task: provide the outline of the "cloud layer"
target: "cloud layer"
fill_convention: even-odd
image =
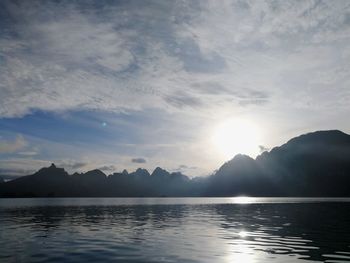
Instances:
[[[278,106],[288,100],[294,107],[332,107],[336,101],[338,107],[345,106],[349,99],[349,63],[350,51],[347,44],[350,36],[349,2],[345,1],[291,1],[287,2],[257,1],[195,1],[135,2],[107,4],[104,0],[97,5],[93,1],[73,2],[69,1],[49,2],[34,1],[22,2],[3,1],[2,5],[1,18],[3,26],[0,43],[0,54],[2,61],[0,65],[0,88],[2,92],[0,107],[0,117],[22,116],[36,109],[52,111],[61,111],[79,109],[102,110],[118,112],[133,109],[139,110],[154,106],[168,110],[183,108],[204,109],[214,105],[245,107],[251,105],[264,105],[276,97]]]

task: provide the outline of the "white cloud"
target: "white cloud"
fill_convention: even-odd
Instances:
[[[221,74],[217,74],[212,80],[234,91],[253,89],[264,92],[272,96],[272,102],[266,106],[287,112],[302,105],[306,107],[311,107],[308,103],[300,100],[306,93],[313,101],[312,105],[322,110],[329,110],[329,105],[334,105],[347,94],[339,80],[343,78],[346,72],[346,80],[350,79],[349,71],[334,72],[334,67],[348,67],[348,59],[341,59],[341,53],[348,49],[348,43],[350,39],[348,33],[350,24],[345,22],[344,17],[349,16],[350,12],[349,2],[343,1],[328,2],[318,1],[282,1],[278,2],[266,1],[208,1],[201,1],[201,8],[196,17],[185,24],[180,24],[177,31],[179,39],[188,38],[197,43],[203,53],[208,56],[213,53],[218,53],[226,59],[227,70]],[[323,76],[331,75],[334,81],[326,84],[320,81],[310,89],[310,82],[316,82],[321,71]],[[335,92],[325,94],[327,88],[332,88]],[[316,39],[321,40],[316,44]]]
[[[203,113],[202,109],[225,108],[232,109],[269,103],[271,97],[278,101],[283,89],[292,86],[293,92],[303,94],[307,84],[303,78],[325,68],[331,69],[341,47],[347,49],[349,25],[346,19],[349,13],[349,4],[345,1],[325,2],[303,1],[299,2],[291,1],[276,2],[266,1],[202,1],[198,4],[173,3],[172,10],[165,5],[145,5],[144,9],[130,5],[97,9],[67,2],[40,4],[8,4],[7,9],[10,15],[21,20],[15,25],[7,24],[8,30],[16,32],[19,37],[15,38],[5,34],[1,39],[1,51],[4,61],[1,66],[0,81],[1,96],[0,116],[5,117],[21,116],[27,114],[33,109],[60,111],[79,109],[94,109],[111,111],[138,110],[155,106],[170,111],[187,106],[199,113]],[[205,67],[215,69],[215,56],[224,60],[226,66],[218,71],[206,72],[188,71],[191,59],[197,57]],[[199,87],[208,83],[222,86],[226,92],[205,94]],[[251,90],[266,94],[264,100],[249,96]],[[338,66],[347,63],[345,59],[338,62]],[[327,106],[326,101],[322,100],[318,104]],[[338,72],[333,72],[333,77],[338,78]],[[191,48],[199,47],[199,53]],[[291,82],[281,86],[281,82]],[[168,9],[169,15],[163,14]],[[242,98],[242,93],[249,97]],[[299,82],[297,87],[293,81]]]
[[[31,157],[32,156],[38,155],[38,152],[34,151],[25,151],[21,152],[18,152],[19,155]]]

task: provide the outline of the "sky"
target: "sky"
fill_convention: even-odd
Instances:
[[[350,2],[346,0],[322,1],[172,1],[103,1],[5,1],[0,3],[0,174],[15,176],[28,174],[53,162],[71,172],[80,172],[98,168],[108,174],[126,169],[131,171],[141,167],[151,170],[158,166],[192,176],[208,175],[241,150],[253,157],[298,135],[318,130],[338,129],[350,134]]]

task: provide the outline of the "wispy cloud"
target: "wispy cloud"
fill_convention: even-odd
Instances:
[[[183,105],[202,105],[199,99],[194,91],[184,87],[191,83],[206,77],[190,69],[188,57],[195,55],[192,53],[186,54],[188,46],[196,44],[192,41],[186,45],[178,43],[176,37],[176,25],[181,22],[174,17],[161,15],[163,5],[155,5],[141,13],[138,7],[131,5],[125,10],[117,8],[94,10],[88,5],[50,2],[46,4],[20,3],[5,2],[4,7],[8,20],[15,18],[19,21],[15,24],[5,21],[5,26],[9,34],[2,35],[2,46],[1,53],[5,61],[1,66],[1,88],[4,94],[0,109],[1,116],[21,116],[37,108],[44,110],[57,111],[73,109],[95,109],[113,111],[119,111],[127,109],[140,109],[156,105],[166,109],[168,104],[173,109]],[[148,38],[143,34],[152,28],[153,32],[162,31],[164,35],[151,34]],[[174,8],[189,12],[187,6],[175,5]],[[209,61],[202,65],[212,66],[209,57],[202,57]],[[138,15],[138,20],[133,20],[133,15]],[[150,21],[150,15],[154,17],[155,21]],[[14,31],[18,37],[11,37]],[[56,14],[54,19],[49,15]],[[90,12],[84,12],[86,7]],[[201,57],[199,52],[196,57]]]
[[[34,151],[22,151],[24,152],[20,152],[16,153],[19,155],[26,156],[33,156],[38,155],[38,152]]]
[[[1,140],[0,143],[0,154],[3,153],[13,153],[22,149],[26,147],[27,146],[27,142],[22,135],[17,135],[15,139],[13,141]]]
[[[329,99],[336,101],[348,93],[339,79],[345,78],[340,69],[348,65],[349,52],[347,42],[350,34],[348,17],[349,5],[346,1],[325,2],[321,1],[296,2],[292,1],[283,2],[259,1],[246,2],[238,1],[207,1],[184,3],[133,3],[112,6],[102,1],[101,7],[78,2],[27,2],[17,3],[6,1],[2,5],[4,10],[3,25],[6,30],[1,37],[1,54],[4,62],[0,66],[2,96],[0,113],[3,117],[20,116],[28,113],[33,109],[60,111],[75,109],[94,109],[112,111],[119,111],[157,106],[166,110],[173,110],[187,106],[199,111],[217,102],[224,107],[232,106],[263,105],[271,101],[270,95],[288,94],[284,100],[298,100],[306,95],[310,97],[308,105],[327,106]],[[305,77],[317,74],[321,70],[333,76],[325,86],[337,85],[340,92],[330,98],[326,96],[327,91],[320,87],[316,96],[313,86],[324,84]],[[258,98],[253,94],[246,93],[246,99],[236,95],[248,90],[254,90],[265,93],[265,98]],[[335,59],[340,70],[333,71]],[[212,91],[218,86],[224,93]],[[195,68],[208,67],[205,71]],[[317,97],[324,94],[328,99]],[[292,103],[297,107],[301,103]],[[16,18],[16,23],[9,22]],[[203,94],[206,89],[209,93]]]
[[[42,160],[36,160],[25,158],[13,158],[15,159],[10,159],[0,160],[0,173],[4,175],[15,176],[21,176],[28,175],[33,173],[39,169],[45,166],[49,166],[50,165],[50,161]]]

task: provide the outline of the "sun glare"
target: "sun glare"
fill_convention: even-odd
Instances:
[[[242,238],[243,238],[247,237],[248,233],[245,231],[241,231],[237,234]]]
[[[252,197],[240,196],[236,197],[232,197],[231,199],[232,203],[241,204],[247,204],[252,203],[256,201],[256,198]]]
[[[235,119],[236,120],[227,120],[219,124],[214,131],[212,138],[212,142],[217,149],[223,156],[224,158],[229,159],[233,158],[237,154],[245,154],[254,157],[259,153],[260,137],[260,132],[258,128],[252,123],[248,121]]]

